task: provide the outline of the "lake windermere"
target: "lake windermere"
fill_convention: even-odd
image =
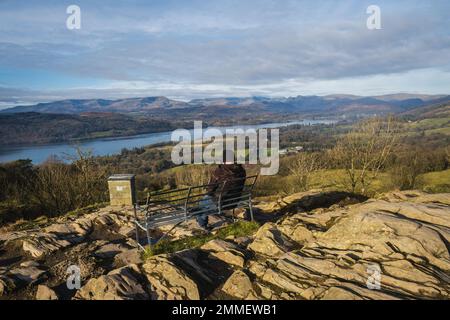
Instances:
[[[98,156],[118,154],[124,148],[129,149],[162,143],[166,143],[171,141],[172,130],[167,132],[151,133],[125,137],[114,137],[88,140],[75,143],[65,143],[38,145],[25,145],[0,147],[0,162],[7,162],[22,159],[31,159],[35,165],[43,162],[51,156],[56,156],[62,158],[66,158],[75,155],[75,147],[78,146],[84,149],[92,150],[93,154]],[[255,125],[234,126],[224,127],[213,127],[219,129],[224,132],[227,129],[241,128],[245,130],[251,128],[257,129],[264,128],[278,128],[298,124],[308,125],[321,124],[327,124],[334,123],[334,120],[315,120],[305,119],[300,121],[284,122],[270,123]]]

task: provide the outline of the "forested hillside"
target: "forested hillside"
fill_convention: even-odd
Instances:
[[[193,125],[192,123],[186,123],[182,121],[169,121],[151,117],[135,116],[135,117],[122,114],[112,113],[93,113],[71,114],[48,114],[44,113],[26,112],[28,113],[10,114],[6,114],[0,115],[0,145],[49,143],[62,142],[104,137],[121,136],[126,136],[145,133],[168,131],[183,127],[189,127]]]

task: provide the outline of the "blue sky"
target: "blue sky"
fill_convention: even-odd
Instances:
[[[450,1],[425,1],[357,1],[220,0],[196,1],[183,0],[145,1],[43,1],[2,0],[0,6],[0,108],[14,105],[68,98],[113,98],[160,95],[186,100],[200,97],[261,95],[272,96],[287,96],[342,93],[372,95],[398,92],[450,94]],[[367,30],[366,25],[366,8],[373,3],[381,8],[382,30]],[[81,9],[81,30],[66,29],[66,7],[76,3]]]

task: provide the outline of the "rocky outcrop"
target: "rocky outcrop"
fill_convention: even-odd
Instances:
[[[126,209],[119,211],[112,207],[106,207],[98,211],[80,216],[68,216],[55,219],[48,226],[38,229],[15,231],[0,234],[0,265],[6,265],[6,268],[0,268],[1,289],[3,296],[11,296],[17,298],[35,298],[40,298],[48,296],[48,292],[44,293],[44,287],[39,287],[39,292],[36,291],[36,285],[43,282],[49,284],[48,289],[53,291],[53,287],[64,288],[64,284],[67,278],[67,269],[72,265],[78,266],[81,271],[81,280],[86,282],[89,278],[98,276],[116,267],[125,265],[139,260],[127,252],[136,249],[136,244],[129,239],[127,229],[133,228],[132,216],[133,212]],[[75,292],[63,288],[62,295],[65,299],[71,297]],[[124,255],[115,262],[115,255]]]
[[[39,268],[39,264],[32,261],[22,263],[19,267],[9,270],[9,274],[11,277],[27,284],[32,284],[41,280],[45,275],[46,271]]]
[[[36,285],[40,283],[48,278],[48,272],[38,263],[34,261],[27,261],[18,265],[4,268],[0,268],[0,297],[7,295],[13,292],[19,288]]]
[[[249,271],[253,273],[259,281],[270,284],[280,290],[294,294],[299,298],[312,299],[383,299],[406,298],[429,298],[448,299],[450,295],[450,276],[449,236],[450,209],[448,205],[448,195],[429,195],[415,193],[411,202],[400,199],[398,192],[395,197],[387,195],[381,200],[370,200],[364,203],[337,209],[318,210],[307,213],[298,213],[284,219],[271,228],[273,234],[275,228],[281,233],[298,243],[301,247],[283,254],[273,246],[257,245],[255,252],[273,258],[276,251],[275,259],[262,259],[250,266]],[[257,234],[256,242],[265,241],[270,244],[282,245],[286,241],[269,236],[259,239]],[[374,272],[379,276],[379,286],[373,286]],[[249,248],[255,247],[254,242]]]
[[[255,238],[253,242],[249,244],[248,248],[254,252],[263,255],[270,257],[278,257],[294,249],[296,244],[287,237],[278,229],[274,223],[266,223],[256,232]]]
[[[39,285],[37,289],[36,298],[36,300],[58,300],[58,297],[55,291],[44,285]]]
[[[0,236],[0,293],[3,297],[49,299],[224,299],[399,299],[450,299],[450,195],[408,191],[385,194],[376,199],[365,199],[338,193],[331,195],[320,192],[310,192],[293,195],[274,204],[260,204],[261,215],[277,217],[263,224],[252,236],[214,239],[199,247],[168,254],[162,254],[145,259],[131,238],[132,224],[129,212],[106,208],[94,213],[59,221],[41,230],[11,232]],[[66,269],[72,265],[80,266],[82,287],[78,290],[63,289],[67,278]],[[196,235],[198,231],[194,225],[186,225],[171,236],[177,238]],[[217,219],[219,227],[223,220]]]
[[[239,246],[231,242],[222,240],[212,240],[201,247],[201,249],[206,251],[212,256],[230,265],[238,267],[244,267],[245,258],[245,254],[243,250],[239,248]]]
[[[296,193],[279,199],[275,201],[261,201],[255,205],[255,208],[267,214],[291,212],[298,212],[311,211],[318,208],[326,208],[338,204],[345,204],[358,203],[367,199],[366,197],[345,192],[338,191],[326,192],[319,190],[311,190],[309,191]]]
[[[0,235],[0,242],[5,246],[12,244],[19,244],[24,252],[33,258],[40,258],[80,243],[89,239],[102,239],[106,240],[123,238],[129,236],[129,227],[134,231],[134,226],[131,219],[132,213],[129,211],[119,213],[115,212],[110,208],[105,208],[98,212],[88,214],[79,218],[69,218],[64,221],[55,223],[39,230],[13,232]]]
[[[135,300],[148,299],[148,295],[142,284],[143,282],[137,266],[131,264],[131,265],[114,270],[105,275],[101,276],[98,278],[91,279],[79,290],[75,296],[75,299],[94,300]]]
[[[133,248],[133,249],[126,250],[121,252],[114,256],[114,265],[119,267],[124,266],[131,264],[140,264],[143,262],[141,249],[137,248]]]
[[[230,296],[235,297],[241,299],[249,299],[256,298],[256,294],[255,294],[252,282],[246,273],[240,270],[237,270],[229,277],[222,287],[222,291]]]
[[[448,195],[430,195],[414,193],[413,201],[407,201],[411,196],[401,199],[386,194],[384,198],[351,205],[339,205],[308,211],[294,212],[274,223],[266,223],[258,231],[249,245],[244,248],[213,240],[200,248],[211,254],[211,252],[226,252],[228,256],[237,249],[244,262],[235,263],[235,257],[230,256],[221,260],[236,269],[222,284],[216,287],[210,298],[229,297],[239,299],[442,299],[450,299],[449,233],[450,209],[448,203]],[[173,265],[178,271],[171,271],[176,273],[187,269],[182,265]],[[168,255],[164,259],[172,259],[174,255]],[[194,283],[200,283],[193,278],[188,278]],[[189,250],[183,253],[189,255]]]
[[[186,300],[184,299],[197,300],[200,298],[199,291],[197,285],[186,273],[186,272],[179,268],[165,256],[160,256],[150,259],[143,265],[143,269],[152,288],[152,298],[155,299]]]

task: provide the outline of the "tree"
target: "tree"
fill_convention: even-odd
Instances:
[[[73,167],[63,163],[60,159],[52,158],[44,162],[38,167],[35,191],[33,195],[46,215],[53,216],[64,213],[75,208],[75,202],[74,198],[76,197],[73,181]]]
[[[337,166],[345,170],[345,177],[342,182],[347,189],[352,192],[360,192],[366,195],[369,187],[378,176],[380,172],[384,167],[388,158],[393,151],[397,143],[398,135],[398,125],[392,117],[385,118],[375,117],[363,121],[356,124],[351,131],[339,138],[336,145],[330,152],[331,160],[335,162]]]
[[[418,150],[412,150],[407,152],[401,156],[397,159],[397,163],[391,168],[391,176],[394,187],[395,186],[402,190],[406,190],[415,188],[417,186],[418,182],[419,175],[425,172],[426,168],[425,169],[426,163]]]
[[[287,166],[288,171],[294,178],[294,192],[298,190],[304,191],[309,189],[309,183],[310,177],[312,173],[323,168],[323,166],[320,155],[316,153],[301,152],[290,159]]]
[[[23,204],[30,200],[30,194],[33,188],[33,181],[36,173],[33,167],[31,160],[18,160],[0,165],[0,201],[6,200]]]
[[[71,210],[107,200],[107,173],[106,168],[99,165],[95,160],[91,152],[76,148],[76,155],[66,159],[72,161],[69,165],[58,159],[54,158],[48,160],[38,167],[35,195],[37,201],[43,209],[48,210],[47,215],[55,215],[64,213]]]
[[[72,162],[76,172],[75,182],[75,189],[79,191],[77,193],[78,197],[77,202],[79,206],[83,206],[107,200],[107,169],[96,161],[91,150],[84,150],[77,146],[76,151],[76,156],[70,159]]]
[[[208,183],[210,179],[211,167],[206,165],[184,165],[182,170],[177,170],[175,174],[175,179],[177,186],[192,186],[203,185]]]

